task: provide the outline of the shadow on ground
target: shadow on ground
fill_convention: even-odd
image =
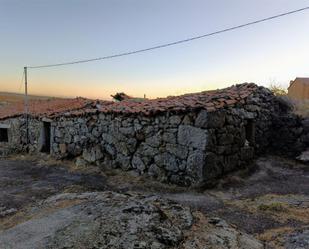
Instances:
[[[52,195],[74,187],[75,189],[79,189],[84,191],[103,190],[107,189],[106,181],[103,176],[86,174],[73,172],[69,172],[66,168],[55,165],[50,166],[42,165],[31,161],[9,160],[0,160],[0,220],[5,216],[15,213],[29,205],[45,199]]]
[[[251,234],[265,242],[265,248],[309,248],[309,167],[298,162],[277,157],[268,156],[260,158],[256,161],[256,170],[248,175],[241,172],[239,172],[222,180],[216,188],[199,193],[165,193],[160,195],[189,206],[193,209],[200,211],[206,215],[211,216],[217,216],[225,220],[230,224],[234,225],[240,230]]]
[[[73,191],[77,192],[111,190],[122,193],[127,193],[132,191],[147,194],[155,195],[175,201],[186,206],[190,206],[192,210],[203,213],[207,217],[219,217],[240,231],[250,234],[264,242],[264,248],[309,248],[309,167],[298,163],[294,161],[272,156],[259,158],[256,162],[256,166],[254,172],[238,172],[221,180],[216,188],[200,191],[196,191],[162,184],[140,177],[131,176],[120,172],[109,172],[104,176],[96,174],[70,172],[66,166],[45,166],[32,161],[12,160],[0,160],[0,230],[14,226],[14,222],[8,222],[8,219],[29,206],[34,206],[54,194]]]

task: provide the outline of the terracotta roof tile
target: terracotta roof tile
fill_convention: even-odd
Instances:
[[[114,102],[113,104],[105,105],[101,105],[98,111],[105,113],[141,113],[147,115],[155,114],[159,112],[170,111],[181,111],[192,110],[198,108],[202,108],[211,111],[228,106],[232,106],[239,102],[244,103],[243,99],[247,98],[253,92],[259,87],[252,83],[243,83],[245,84],[236,85],[228,88],[217,90],[207,91],[203,92],[170,97],[165,98],[161,98],[149,100],[133,101],[127,100],[129,101]]]
[[[93,102],[92,100],[81,98],[76,98],[74,99],[61,99],[39,100],[33,100],[29,101],[29,114],[34,117],[45,117],[49,118],[75,110],[81,109],[92,104]],[[0,108],[0,119],[10,118],[20,116],[24,114],[24,102],[20,102],[13,104]]]
[[[80,116],[86,114],[94,114],[98,112],[107,113],[116,113],[135,114],[154,115],[161,112],[168,111],[182,112],[185,111],[191,111],[195,109],[205,109],[210,112],[220,108],[231,106],[233,106],[238,103],[244,103],[244,99],[254,92],[259,87],[252,83],[245,83],[227,88],[218,90],[206,91],[198,93],[187,94],[179,96],[173,96],[165,98],[160,98],[149,100],[126,100],[119,102],[92,100],[82,98],[68,99],[36,100],[30,101],[29,104],[30,115],[34,117],[42,117],[53,118],[61,116]],[[24,103],[21,102],[0,108],[0,119],[21,116],[24,112]]]

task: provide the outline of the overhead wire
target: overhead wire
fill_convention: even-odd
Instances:
[[[195,40],[200,39],[211,36],[220,34],[222,33],[231,31],[249,26],[268,21],[285,16],[293,14],[307,10],[309,10],[309,6],[303,8],[283,13],[269,17],[250,22],[240,25],[231,27],[213,32],[201,35],[180,40],[173,42],[163,44],[147,48],[136,50],[120,53],[106,56],[88,59],[79,60],[67,62],[51,64],[42,65],[34,66],[28,66],[27,68],[35,69],[42,68],[54,67],[84,63],[95,61],[110,59],[120,57],[126,56],[130,55],[149,51],[159,49],[176,45],[189,42]]]

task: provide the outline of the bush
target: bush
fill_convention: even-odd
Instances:
[[[133,98],[129,96],[123,92],[119,92],[114,95],[111,95],[112,98],[117,101],[121,101],[130,99]]]
[[[279,85],[271,84],[269,88],[274,94],[274,95],[279,96],[286,96],[287,94],[287,90],[283,87]]]
[[[273,203],[269,204],[262,204],[258,206],[258,209],[261,211],[271,211],[280,212],[285,211],[285,207],[280,203]]]

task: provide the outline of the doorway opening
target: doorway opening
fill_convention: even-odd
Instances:
[[[50,153],[51,133],[51,126],[50,122],[43,122],[42,135],[42,145],[41,152],[48,153]]]
[[[6,128],[0,128],[0,142],[8,142],[8,129]]]
[[[255,142],[255,123],[253,119],[250,119],[246,120],[245,132],[246,134],[246,140],[248,141],[249,145],[250,146],[254,146]]]

